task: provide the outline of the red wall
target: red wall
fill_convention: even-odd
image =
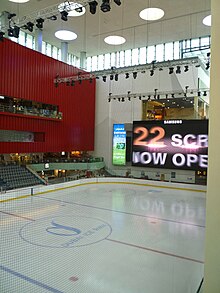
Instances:
[[[90,151],[94,149],[95,96],[95,80],[91,83],[87,80],[83,80],[81,85],[76,81],[74,87],[61,84],[56,88],[53,81],[57,74],[61,77],[66,77],[75,75],[79,70],[74,67],[17,44],[7,39],[0,43],[0,95],[7,96],[51,104],[59,106],[59,111],[63,113],[63,120],[38,119],[27,116],[6,115],[0,112],[0,129],[9,130],[15,130],[37,132],[45,132],[45,142],[20,143],[14,142],[0,142],[0,153],[16,153],[49,152],[56,152],[78,150],[86,150]]]

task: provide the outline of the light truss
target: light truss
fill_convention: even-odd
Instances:
[[[18,19],[16,23],[20,26],[24,25],[27,21],[32,21],[38,18],[42,18],[45,19],[50,17],[54,15],[58,16],[60,12],[58,8],[58,7],[60,4],[61,3],[57,3],[57,4],[50,6],[32,13],[26,16],[24,16]],[[81,6],[86,7],[89,3],[90,2],[94,1],[92,0],[77,0],[77,3],[83,5]],[[63,1],[66,3],[65,7],[64,11],[65,9],[69,13],[72,9],[70,2],[74,2],[72,1]],[[95,0],[98,2],[99,2],[99,0]]]
[[[196,67],[204,66],[204,65],[198,57],[189,57],[191,58],[187,58],[169,61],[159,62],[153,62],[149,64],[138,65],[136,66],[123,67],[119,68],[113,67],[110,69],[99,71],[94,71],[90,73],[82,73],[74,76],[62,77],[57,77],[54,79],[54,83],[64,83],[68,81],[74,80],[75,81],[81,79],[99,78],[100,77],[115,74],[121,74],[137,72],[145,73],[148,70],[160,70],[164,68],[168,68],[176,66],[180,66],[193,65]]]
[[[169,99],[182,98],[186,98],[199,97],[204,103],[208,104],[207,101],[202,98],[202,96],[209,96],[210,90],[209,88],[190,89],[186,86],[185,89],[179,90],[164,91],[160,91],[157,89],[151,92],[139,93],[131,93],[130,91],[125,94],[113,95],[111,94],[113,93],[109,93],[108,98],[109,102],[112,100],[121,101],[121,99],[126,100],[126,99],[130,101],[132,99],[146,100],[151,101]]]

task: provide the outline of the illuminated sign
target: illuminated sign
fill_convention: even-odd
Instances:
[[[208,163],[208,120],[167,120],[161,121],[155,120],[157,121],[135,121],[133,124],[133,137],[132,160],[132,165],[135,166],[163,168],[173,169],[173,168],[193,170],[203,170],[207,169]]]
[[[124,126],[124,124],[114,124],[113,127],[113,149],[112,153],[113,157],[113,165],[125,165],[126,163],[126,132]]]

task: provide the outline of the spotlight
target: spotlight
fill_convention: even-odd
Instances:
[[[114,1],[119,7],[121,5],[121,1],[119,0],[114,0]]]
[[[126,73],[125,76],[126,79],[130,78],[129,77],[129,73]]]
[[[150,71],[150,76],[153,76],[154,74],[154,70],[152,68]]]
[[[43,29],[43,25],[44,19],[40,18],[38,19],[36,19],[36,27],[40,29]]]
[[[172,74],[174,72],[174,68],[172,67],[170,67],[169,70],[169,74]]]
[[[102,77],[102,78],[105,83],[107,78],[108,77],[104,76]]]
[[[67,21],[68,19],[68,12],[64,10],[65,11],[61,11],[60,14],[61,14],[61,18],[63,21]]]
[[[57,16],[55,15],[53,15],[47,18],[48,19],[53,21],[57,20]]]
[[[171,95],[172,98],[175,98],[175,96],[173,92]]]
[[[13,37],[13,28],[9,28],[8,31],[8,35],[9,37]]]
[[[123,102],[125,102],[125,98],[123,96],[121,100]]]
[[[110,76],[110,80],[113,80],[114,79],[114,75],[112,73]]]
[[[201,92],[199,90],[198,93],[198,97],[201,96]]]
[[[108,102],[111,102],[111,98],[108,98]]]
[[[184,67],[184,72],[187,72],[189,70],[189,66],[187,65],[185,66]]]
[[[3,41],[5,33],[0,31],[0,41]]]
[[[181,74],[181,68],[182,67],[178,66],[177,65],[176,74]]]
[[[71,86],[74,86],[75,85],[75,81],[73,79],[71,82]]]
[[[115,74],[115,81],[118,81],[118,74]]]
[[[8,35],[9,37],[13,37],[18,38],[19,36],[20,28],[17,26],[12,27],[14,28],[10,27],[8,30]]]
[[[34,23],[30,22],[27,23],[27,24],[23,26],[24,29],[28,29],[30,32],[33,32]]]
[[[109,2],[109,0],[102,0],[102,2],[101,7],[100,7],[103,12],[109,12],[111,9]]]
[[[14,13],[10,13],[9,12],[8,17],[9,20],[16,16],[16,14]]]
[[[142,100],[142,98],[143,97],[139,96],[139,100]]]
[[[91,14],[95,14],[96,12],[96,10],[98,3],[97,1],[91,1],[93,2],[89,2],[89,6],[90,12]]]
[[[133,72],[133,78],[136,79],[137,77],[137,72]]]
[[[131,97],[129,95],[128,100],[129,101],[131,101]]]
[[[207,92],[205,90],[203,93],[203,96],[207,96]]]
[[[206,68],[204,69],[208,70],[210,67],[210,63],[208,61],[206,64]]]

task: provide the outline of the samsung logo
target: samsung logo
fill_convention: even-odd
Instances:
[[[165,119],[164,124],[182,124],[182,120],[166,120]]]

